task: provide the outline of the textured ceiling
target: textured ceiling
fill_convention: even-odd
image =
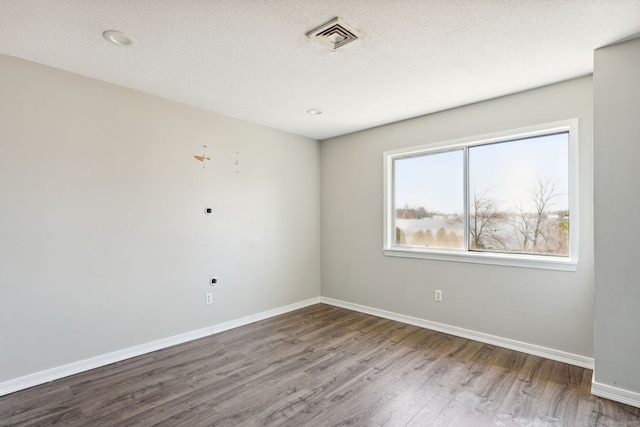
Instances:
[[[581,76],[592,73],[593,50],[640,32],[640,0],[199,0],[1,0],[0,5],[0,52],[235,117],[319,140]],[[363,37],[334,52],[304,34],[337,16],[360,32]],[[137,39],[135,47],[125,48],[107,43],[101,36],[104,30],[121,30]],[[312,107],[324,112],[316,117],[305,112]]]

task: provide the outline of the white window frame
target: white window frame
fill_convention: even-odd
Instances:
[[[385,256],[416,258],[530,268],[567,271],[576,271],[578,260],[579,214],[578,205],[578,118],[560,121],[462,139],[427,144],[419,146],[387,151],[383,153],[384,197],[384,243],[383,252]],[[457,149],[547,135],[561,132],[569,132],[569,210],[571,218],[569,234],[569,256],[560,256],[472,251],[468,249],[469,240],[468,231],[469,200],[464,201],[465,235],[464,250],[414,247],[397,245],[395,239],[394,172],[394,161],[398,159],[453,150]],[[468,198],[467,158],[465,154],[464,183],[464,195]]]

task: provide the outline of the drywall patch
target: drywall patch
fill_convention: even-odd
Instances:
[[[205,154],[199,155],[194,155],[193,157],[200,162],[203,163],[207,162],[211,160],[211,157],[206,154],[207,145],[203,145],[203,151],[205,151]],[[204,170],[206,167],[206,165],[204,163],[202,167]]]

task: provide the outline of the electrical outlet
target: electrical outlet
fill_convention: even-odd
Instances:
[[[213,300],[213,294],[211,293],[206,293],[206,297],[205,302],[207,304],[212,304]]]
[[[442,302],[442,291],[440,290],[435,290],[435,292],[434,297],[435,301]]]

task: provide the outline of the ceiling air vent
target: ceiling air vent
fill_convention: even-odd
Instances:
[[[360,38],[360,34],[353,28],[337,17],[330,21],[311,31],[306,34],[309,37],[318,41],[334,50],[344,46],[347,44]]]

